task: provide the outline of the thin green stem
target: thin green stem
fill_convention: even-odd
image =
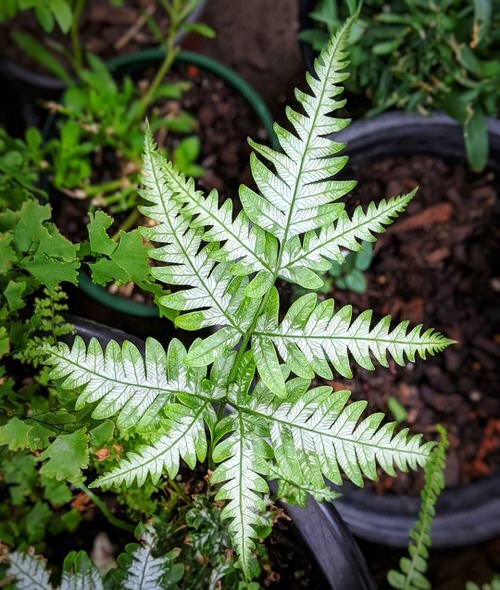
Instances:
[[[128,523],[113,515],[105,503],[93,492],[84,484],[82,483],[77,486],[87,495],[88,495],[95,504],[101,511],[107,520],[114,526],[121,529],[129,532],[133,532],[135,527]]]
[[[91,185],[85,188],[85,191],[88,196],[95,196],[100,193],[118,189],[124,188],[124,178],[119,178],[113,180]],[[107,203],[112,202],[114,196],[106,197],[102,197]]]
[[[73,66],[77,73],[82,69],[83,60],[82,59],[82,50],[79,35],[79,19],[85,3],[85,0],[76,0],[73,10],[71,29],[70,35],[71,34],[72,51],[73,53],[72,58]]]
[[[176,39],[178,28],[180,24],[176,8],[173,6],[168,5],[164,7],[167,9],[170,21],[167,36],[165,42],[165,57],[147,91],[140,101],[140,107],[137,116],[137,120],[142,120],[148,108],[156,95],[158,88],[169,71],[180,49],[176,44]]]
[[[139,212],[135,207],[120,225],[118,229],[112,237],[113,240],[118,240],[121,231],[127,232],[135,223],[139,217]]]

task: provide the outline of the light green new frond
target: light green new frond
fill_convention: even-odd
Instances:
[[[344,101],[338,101],[335,97],[342,93],[341,82],[346,79],[347,53],[346,48],[351,21],[348,21],[324,48],[315,63],[316,78],[307,73],[310,95],[296,90],[296,96],[304,112],[300,113],[290,108],[286,111],[287,118],[294,127],[295,134],[277,125],[275,129],[284,154],[265,146],[251,142],[256,152],[274,167],[275,173],[253,154],[251,158],[252,173],[261,195],[242,184],[240,188],[240,196],[245,212],[253,222],[286,243],[290,237],[328,225],[340,216],[344,206],[335,202],[352,188],[355,183],[346,181],[335,181],[330,178],[345,166],[347,157],[332,157],[345,146],[325,136],[342,129],[348,124],[348,120],[330,117],[330,113],[344,105]]]
[[[333,378],[330,363],[338,373],[345,377],[352,377],[349,354],[362,367],[369,370],[374,370],[371,354],[383,366],[388,366],[388,354],[400,365],[404,366],[407,360],[414,361],[417,355],[423,358],[442,350],[453,341],[430,329],[423,331],[421,324],[409,330],[409,321],[404,321],[391,328],[391,316],[385,317],[372,327],[372,310],[366,310],[353,320],[351,306],[345,306],[335,312],[333,298],[318,303],[316,294],[309,294],[301,297],[290,307],[282,322],[278,323],[278,312],[260,316],[253,338],[273,344],[291,371],[304,378],[311,378],[313,372],[327,379]],[[282,395],[282,391],[276,391],[276,385],[267,377],[268,373],[267,367],[263,366],[261,371],[260,359],[256,356],[257,368],[262,378],[268,387],[278,395]],[[271,294],[268,306],[278,309],[278,294],[275,289]]]
[[[365,212],[360,205],[355,209],[351,219],[344,211],[334,224],[322,228],[317,232],[310,232],[305,235],[302,244],[299,238],[289,240],[283,254],[281,268],[279,274],[282,278],[301,284],[304,288],[311,288],[311,281],[307,273],[304,280],[300,280],[306,269],[315,270],[324,272],[330,268],[332,261],[343,262],[344,258],[341,248],[357,252],[362,246],[362,242],[370,242],[376,239],[373,234],[385,231],[385,226],[389,225],[406,207],[413,197],[416,191],[412,191],[408,194],[394,197],[388,200],[383,199],[377,203],[373,202],[369,204]]]
[[[390,570],[387,578],[390,585],[394,588],[400,590],[422,590],[431,589],[431,584],[425,576],[431,543],[431,531],[435,510],[435,506],[438,498],[445,485],[444,473],[448,440],[446,430],[439,426],[440,440],[432,452],[425,468],[425,480],[423,489],[421,493],[421,502],[418,519],[413,528],[409,531],[410,539],[408,548],[409,556],[400,559],[400,571]]]
[[[147,444],[141,446],[137,451],[129,453],[126,459],[121,461],[119,466],[101,477],[93,483],[93,487],[116,485],[123,483],[130,487],[136,479],[138,486],[143,486],[149,474],[154,484],[158,482],[165,470],[172,480],[177,474],[181,457],[191,469],[195,467],[197,460],[203,461],[207,453],[207,441],[205,427],[205,422],[211,423],[215,422],[215,415],[212,407],[208,401],[200,401],[192,399],[189,407],[176,403],[167,405],[164,410],[168,418],[161,420],[159,430]]]
[[[19,590],[53,590],[49,582],[49,573],[46,569],[46,564],[45,560],[35,558],[34,555],[22,553],[16,551],[9,554],[9,566],[6,575],[15,577],[15,587]]]
[[[142,229],[144,237],[164,245],[151,250],[150,256],[166,265],[153,267],[151,271],[156,278],[170,285],[188,287],[161,298],[160,303],[170,308],[192,312],[178,317],[175,323],[185,329],[193,330],[215,325],[231,326],[237,333],[242,330],[234,316],[235,311],[243,297],[239,282],[230,294],[230,284],[232,277],[224,265],[216,263],[211,255],[219,247],[215,244],[209,244],[201,247],[204,230],[191,228],[188,221],[179,212],[180,206],[176,195],[195,192],[194,179],[188,179],[177,170],[174,165],[159,154],[154,145],[150,133],[146,133],[142,180],[144,188],[140,194],[152,204],[138,208],[145,215],[158,223],[154,226]]]
[[[61,342],[56,346],[47,348],[49,364],[54,365],[49,376],[53,379],[64,379],[61,386],[66,389],[83,388],[76,402],[76,409],[80,409],[87,404],[98,402],[92,414],[95,419],[102,419],[118,415],[117,423],[120,427],[127,428],[134,427],[138,428],[145,427],[157,418],[162,407],[180,393],[192,394],[197,391],[198,374],[187,368],[182,361],[186,354],[185,347],[177,340],[172,340],[169,345],[167,355],[159,343],[152,338],[147,338],[144,359],[139,351],[131,342],[125,341],[121,347],[116,341],[110,341],[104,352],[97,339],[92,339],[87,348],[81,337],[76,337],[71,348]]]
[[[220,249],[212,252],[212,257],[218,261],[238,263],[231,270],[243,275],[263,270],[273,272],[277,251],[277,246],[275,238],[250,222],[244,211],[240,212],[233,221],[233,201],[227,198],[219,208],[219,197],[217,191],[213,190],[206,196],[200,191],[194,190],[194,185],[179,183],[180,189],[173,196],[182,207],[181,213],[187,217],[191,227],[199,229],[209,228],[202,236],[203,241],[222,243]]]
[[[222,483],[215,499],[228,501],[221,513],[222,518],[229,519],[228,525],[233,543],[245,574],[249,574],[249,561],[255,546],[256,533],[254,527],[261,522],[260,512],[265,510],[265,502],[262,495],[268,493],[268,485],[261,475],[266,473],[266,458],[269,454],[267,443],[252,426],[250,421],[245,421],[243,415],[237,411],[223,419],[217,426],[216,436],[219,440],[213,452],[213,460],[220,464],[211,475],[211,484]],[[220,440],[226,433],[230,433],[228,437]]]
[[[162,578],[165,572],[165,565],[167,561],[165,557],[154,557],[152,553],[156,544],[155,531],[149,527],[141,537],[141,546],[132,553],[132,562],[128,568],[127,576],[123,582],[123,588],[126,590],[161,590],[165,587],[162,583]]]
[[[307,482],[309,488],[324,487],[324,477],[337,484],[342,484],[342,473],[357,485],[363,486],[363,475],[373,480],[377,479],[377,463],[390,475],[395,475],[394,467],[402,470],[413,469],[425,464],[434,443],[421,443],[421,435],[408,436],[408,428],[394,434],[395,422],[381,425],[383,414],[377,413],[360,420],[367,403],[363,401],[347,404],[350,391],[333,391],[331,387],[323,386],[307,391],[308,381],[296,378],[288,383],[289,397],[286,401],[280,400],[263,391],[249,401],[246,410],[256,418],[264,420],[269,424],[271,441],[276,462],[282,476],[292,481]],[[245,407],[239,407],[240,412],[245,412]]]

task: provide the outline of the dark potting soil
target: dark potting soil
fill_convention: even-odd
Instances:
[[[113,6],[106,0],[87,0],[79,22],[79,32],[82,49],[95,54],[105,60],[117,55],[159,45],[147,23],[146,14],[152,17],[161,31],[166,32],[168,25],[168,18],[160,3],[150,0],[123,0],[122,6]],[[69,34],[63,35],[56,24],[51,34],[46,34],[31,11],[20,13],[14,21],[8,21],[0,26],[0,53],[12,59],[15,63],[45,74],[51,74],[40,63],[33,59],[18,47],[11,37],[13,30],[30,34],[64,64],[69,65],[53,47],[60,45],[71,52],[71,39]]]
[[[352,400],[368,400],[368,411],[383,411],[391,418],[387,404],[390,396],[396,397],[408,411],[407,420],[399,426],[409,426],[411,431],[424,433],[426,439],[435,438],[437,422],[443,424],[449,433],[450,446],[447,458],[446,486],[463,485],[497,470],[500,462],[500,379],[498,368],[500,353],[500,309],[499,305],[500,277],[496,263],[500,254],[500,179],[492,171],[477,175],[470,172],[460,163],[420,155],[408,158],[393,158],[353,165],[347,176],[358,180],[359,184],[348,200],[350,211],[355,205],[407,192],[419,184],[419,190],[407,210],[376,243],[374,261],[366,274],[368,286],[366,293],[358,294],[333,287],[330,294],[336,299],[337,305],[352,304],[356,312],[370,308],[375,309],[375,320],[389,313],[397,322],[406,319],[413,323],[435,328],[459,343],[434,356],[400,368],[391,360],[389,370],[379,366],[374,372],[356,368],[353,380],[336,379],[332,384],[335,389],[352,389]],[[371,484],[377,491],[417,494],[423,481],[421,471],[392,478],[383,474],[379,482]]]
[[[200,188],[208,190],[214,188],[220,191],[221,199],[229,197],[237,198],[239,183],[251,184],[251,175],[249,163],[250,148],[246,138],[250,136],[260,141],[267,140],[267,134],[260,121],[245,99],[230,85],[212,73],[189,64],[179,64],[169,80],[190,80],[191,87],[180,100],[160,101],[151,108],[159,115],[184,109],[197,119],[195,132],[201,140],[201,152],[198,162],[205,170],[203,176],[196,181]],[[91,204],[87,199],[81,200],[60,194],[53,202],[56,223],[64,235],[77,243],[87,238],[88,209]],[[130,163],[119,158],[116,153],[106,150],[95,155],[92,182],[97,183],[105,182],[122,176]],[[112,285],[109,290],[140,302],[151,301],[151,296],[130,285]],[[161,129],[156,133],[157,144],[171,152],[183,136],[170,133],[165,129]],[[113,214],[116,222],[110,231],[114,232],[129,213]],[[141,216],[135,225],[141,225],[147,223]]]

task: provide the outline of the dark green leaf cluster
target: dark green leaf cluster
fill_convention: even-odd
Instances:
[[[48,33],[52,32],[56,23],[63,33],[67,33],[71,26],[73,15],[73,4],[68,0],[3,0],[0,6],[0,22],[5,20],[14,18],[19,12],[27,10],[32,10],[44,31]]]
[[[37,187],[41,171],[46,165],[42,144],[42,137],[37,128],[31,128],[26,131],[24,140],[11,137],[4,128],[0,128],[0,212],[7,208],[19,209],[24,201],[31,196],[46,199],[46,194]]]
[[[361,249],[356,252],[351,252],[346,255],[345,260],[342,264],[334,261],[328,273],[334,278],[334,284],[341,289],[348,289],[357,293],[362,293],[366,291],[367,286],[365,277],[363,271],[367,270],[371,263],[373,255],[373,245],[369,242],[363,242]]]
[[[227,550],[228,535],[220,517],[220,510],[210,503],[206,496],[198,495],[188,506],[187,511],[181,511],[182,518],[165,521],[154,527],[150,524],[137,526],[135,534],[139,542],[127,544],[124,551],[116,558],[116,565],[102,576],[84,551],[71,551],[64,560],[61,575],[51,575],[46,566],[45,560],[35,557],[31,551],[24,553],[17,551],[7,556],[10,562],[7,574],[15,577],[15,588],[24,588],[29,581],[36,590],[48,590],[53,588],[49,580],[60,579],[60,590],[75,588],[82,590],[173,590],[181,588],[185,590],[199,590],[203,588],[231,590],[257,590],[260,586],[256,583],[245,582],[234,555]],[[255,561],[255,575],[260,574],[259,563]],[[263,557],[267,554],[263,545],[259,552]]]
[[[439,3],[423,0],[396,0],[389,3],[378,0],[366,0],[362,3],[360,19],[353,28],[351,39],[354,44],[351,53],[354,70],[348,87],[353,91],[364,93],[370,101],[372,114],[391,108],[403,108],[410,111],[444,110],[463,124],[468,157],[473,170],[481,170],[486,163],[488,148],[485,115],[496,116],[500,99],[500,35],[500,12],[494,0],[453,0],[446,3],[446,9]],[[311,16],[318,26],[314,29],[305,31],[300,36],[318,49],[322,48],[332,32],[337,31],[346,17],[356,11],[361,4],[355,0],[319,0]]]

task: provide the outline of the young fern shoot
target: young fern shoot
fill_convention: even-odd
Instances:
[[[390,570],[387,577],[388,581],[392,588],[402,590],[423,590],[432,588],[430,581],[425,576],[431,543],[431,531],[435,510],[436,503],[445,485],[445,479],[444,475],[448,442],[447,432],[442,426],[438,425],[438,431],[440,435],[440,439],[425,466],[425,482],[421,494],[421,504],[418,518],[413,528],[409,531],[410,539],[408,550],[409,555],[400,559],[400,571]]]
[[[319,301],[313,292],[298,299],[281,318],[277,278],[318,289],[323,281],[317,273],[328,269],[332,259],[342,260],[341,248],[357,251],[403,211],[414,193],[356,209],[350,218],[339,201],[356,183],[331,179],[346,163],[347,157],[335,155],[344,147],[326,136],[345,127],[349,121],[329,115],[343,106],[341,82],[346,78],[348,23],[331,40],[316,61],[316,77],[307,74],[309,93],[295,92],[303,113],[287,108],[287,116],[295,132],[276,126],[283,153],[252,142],[255,151],[250,160],[258,193],[243,185],[239,188],[243,210],[234,217],[230,199],[220,205],[216,191],[204,194],[156,150],[150,132],[146,132],[142,197],[149,203],[140,210],[156,224],[143,230],[145,237],[159,245],[151,250],[151,257],[163,264],[152,268],[153,276],[177,289],[163,298],[162,303],[181,312],[175,324],[187,330],[215,327],[212,336],[195,341],[188,351],[174,338],[166,351],[154,339],[147,340],[144,357],[132,343],[111,343],[104,352],[96,340],[87,346],[78,337],[71,348],[62,343],[48,351],[54,377],[66,388],[81,387],[77,408],[94,403],[94,419],[116,417],[119,426],[139,434],[144,442],[114,469],[100,478],[94,485],[141,485],[149,476],[157,482],[164,472],[175,478],[181,458],[191,467],[208,456],[217,464],[210,481],[219,488],[217,498],[226,502],[224,511],[243,570],[248,572],[258,526],[269,490],[266,477],[281,478],[285,486],[296,486],[320,499],[333,497],[325,480],[341,484],[344,476],[361,487],[364,478],[377,479],[377,464],[390,474],[424,465],[433,446],[404,430],[394,433],[395,423],[382,423],[382,413],[361,418],[366,402],[348,403],[349,393],[324,386],[310,388],[314,376],[331,378],[334,370],[345,376],[352,377],[350,357],[362,367],[374,369],[373,359],[386,367],[388,354],[399,364],[440,351],[451,342],[439,333],[402,323],[391,328],[389,316],[372,326],[370,310],[353,319],[350,305],[335,311],[334,300]]]

